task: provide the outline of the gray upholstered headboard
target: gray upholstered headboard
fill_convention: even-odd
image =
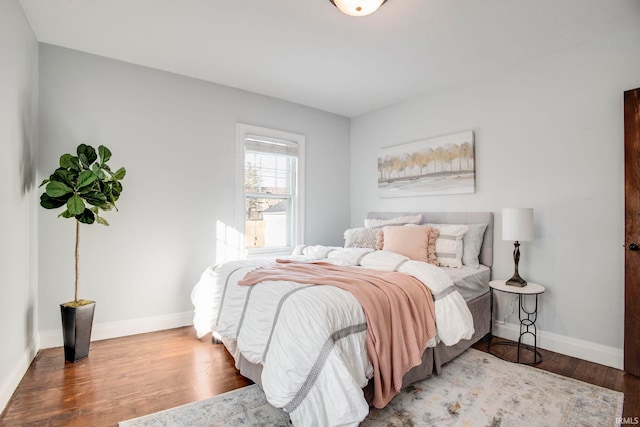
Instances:
[[[401,216],[422,214],[422,223],[469,224],[488,224],[487,228],[485,232],[482,246],[479,257],[480,263],[492,267],[493,255],[494,217],[492,212],[398,212],[369,212],[367,218],[373,219],[389,219]]]

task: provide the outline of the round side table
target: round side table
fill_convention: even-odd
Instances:
[[[535,324],[537,320],[538,296],[544,292],[545,288],[541,285],[534,283],[528,282],[526,286],[520,287],[507,285],[505,280],[494,280],[489,282],[491,294],[490,308],[491,307],[490,331],[488,347],[488,352],[504,360],[512,361],[491,352],[493,333],[493,318],[494,291],[509,293],[518,295],[519,305],[520,332],[517,344],[514,342],[501,342],[493,344],[493,346],[517,346],[517,363],[532,365],[542,362],[542,356],[537,347],[537,329]],[[529,351],[533,353],[533,362],[521,362],[520,357],[521,350]],[[535,297],[535,304],[531,311],[526,309],[524,297],[531,296]],[[522,343],[522,339],[524,335],[531,335],[533,338],[534,346]]]

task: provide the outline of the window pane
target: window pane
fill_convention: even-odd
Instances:
[[[295,158],[284,155],[251,152],[249,151],[245,153],[245,192],[250,193],[273,194],[283,195],[290,194],[293,187],[291,184],[292,171],[295,167]]]
[[[245,228],[246,248],[252,248],[286,247],[291,245],[291,198],[271,198],[245,197],[245,217],[246,219]]]

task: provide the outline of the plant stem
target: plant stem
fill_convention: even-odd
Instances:
[[[78,302],[78,286],[79,266],[79,241],[80,223],[77,219],[76,221],[76,231],[75,254],[75,302]]]

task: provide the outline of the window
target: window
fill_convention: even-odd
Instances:
[[[242,124],[238,124],[237,130],[239,167],[239,191],[242,204],[239,209],[242,213],[240,222],[245,238],[245,246],[249,254],[257,254],[277,252],[290,252],[294,246],[302,242],[303,204],[304,136],[281,131]]]

